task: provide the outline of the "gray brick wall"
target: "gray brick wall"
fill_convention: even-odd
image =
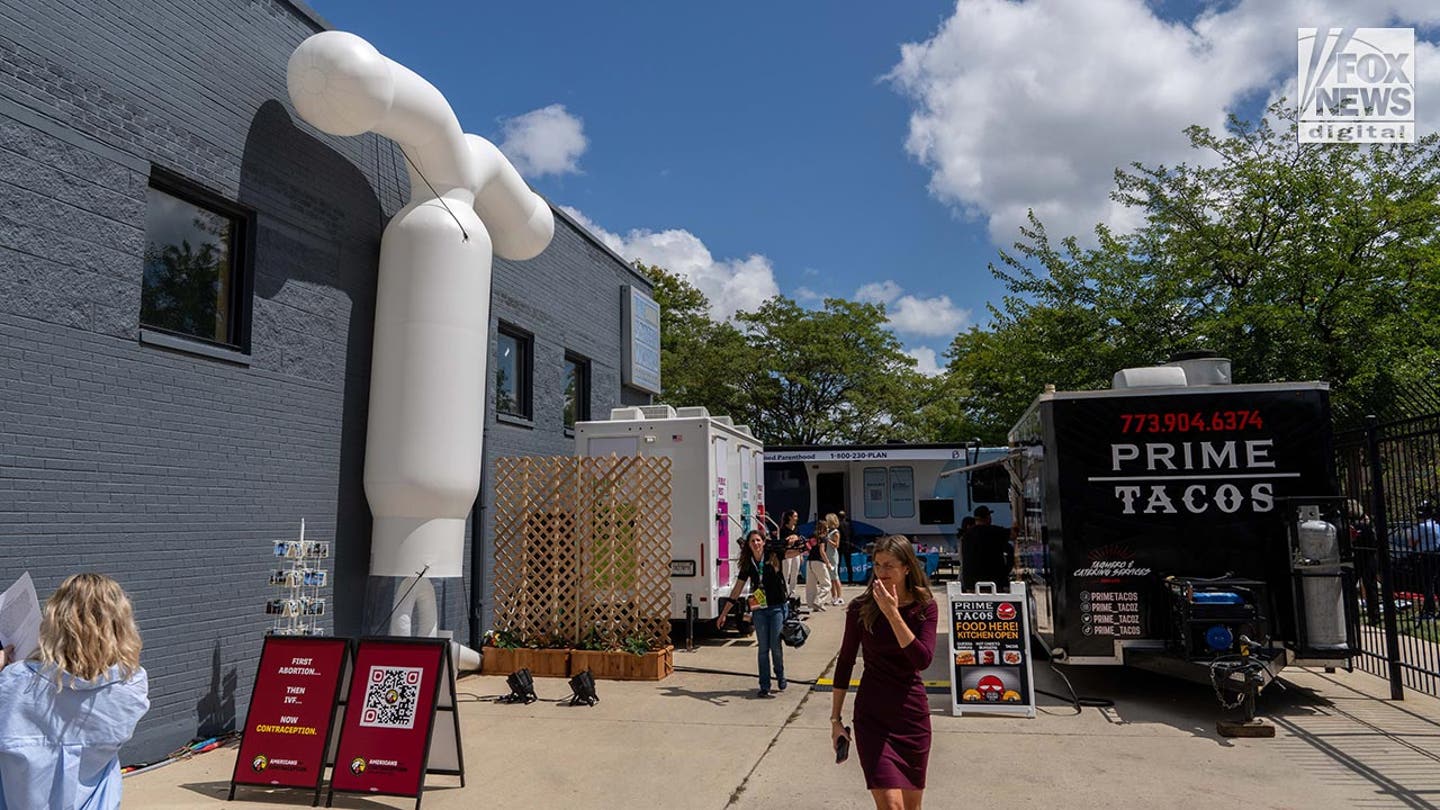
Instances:
[[[567,351],[590,360],[590,418],[605,419],[612,408],[625,404],[648,404],[651,398],[621,385],[622,295],[625,284],[651,288],[646,280],[557,214],[555,238],[550,247],[534,260],[518,263],[496,260],[490,336],[493,347],[500,320],[533,334],[533,427],[519,426],[492,413],[495,394],[493,372],[487,386],[487,400],[492,410],[486,426],[485,444],[487,458],[528,455],[573,455],[575,448],[573,437],[567,435],[563,424],[564,362]],[[493,480],[487,475],[477,508],[484,511],[483,572],[493,570],[493,545],[488,544],[494,517],[487,507],[492,502]],[[493,608],[492,580],[482,575],[479,606],[483,613],[479,625],[488,628]]]
[[[135,599],[151,681],[152,708],[124,753],[127,762],[157,758],[195,735],[219,730],[243,720],[264,629],[271,541],[293,537],[303,516],[309,538],[335,541],[333,603],[337,632],[357,632],[369,546],[362,474],[376,258],[381,234],[407,193],[402,160],[390,142],[373,137],[331,138],[296,120],[285,96],[285,64],[293,47],[317,29],[316,17],[284,2],[209,0],[140,3],[68,0],[40,3],[0,0],[0,549],[0,587],[29,569],[43,598],[70,572],[99,569],[116,576]],[[139,319],[146,190],[152,165],[168,169],[256,212],[250,359],[239,364],[141,343]],[[536,333],[536,420],[532,430],[488,423],[487,455],[572,452],[559,423],[560,363],[566,348],[593,359],[592,413],[603,414],[619,397],[619,289],[635,278],[622,263],[561,222],[554,247],[530,263],[497,262],[494,314]],[[464,593],[445,599],[451,627],[468,636]]]

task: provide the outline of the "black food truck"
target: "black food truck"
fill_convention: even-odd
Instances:
[[[1355,650],[1355,602],[1344,501],[1336,496],[1328,387],[1325,383],[1230,384],[1229,360],[1195,356],[1160,366],[1119,371],[1110,390],[1041,393],[1010,432],[1017,565],[1030,590],[1036,633],[1057,662],[1073,665],[1124,664],[1210,682],[1225,707],[1243,706],[1247,719],[1253,717],[1255,695],[1287,664],[1345,666]]]

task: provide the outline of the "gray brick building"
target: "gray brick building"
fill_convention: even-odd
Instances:
[[[341,635],[360,631],[370,518],[362,484],[376,267],[382,229],[407,198],[404,159],[390,141],[372,136],[335,139],[298,120],[287,100],[285,69],[292,48],[327,25],[302,4],[275,0],[178,0],[138,3],[74,0],[0,2],[0,277],[0,588],[28,569],[44,599],[66,574],[88,569],[116,575],[136,602],[153,705],[123,757],[132,762],[157,758],[190,738],[234,728],[243,719],[263,633],[272,541],[294,538],[304,517],[308,538],[334,541],[330,620]],[[626,286],[649,283],[559,211],[555,239],[538,259],[517,263],[495,260],[491,341],[519,354],[505,394],[507,415],[494,413],[496,376],[491,373],[486,456],[572,453],[564,394],[574,375],[582,380],[571,419],[650,399],[621,383],[622,297]],[[206,336],[168,319],[182,293],[153,285],[150,272],[168,260],[156,250],[158,208],[178,202],[226,225],[228,281],[208,293]],[[490,561],[481,492],[466,554],[478,579],[446,597],[447,624],[464,640],[488,620]]]

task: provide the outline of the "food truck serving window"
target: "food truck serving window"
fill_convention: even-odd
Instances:
[[[971,499],[973,503],[1003,503],[1009,500],[1009,488],[1010,482],[1008,473],[1003,465],[995,465],[970,471]]]
[[[865,467],[863,473],[864,495],[864,514],[867,519],[889,517],[886,468],[882,467]]]
[[[889,467],[889,486],[890,516],[897,518],[910,518],[915,516],[914,491],[914,478],[913,467]]]

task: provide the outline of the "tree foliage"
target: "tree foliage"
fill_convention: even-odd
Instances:
[[[737,415],[748,412],[749,380],[759,373],[758,360],[740,331],[732,324],[715,322],[709,318],[709,302],[700,290],[683,278],[659,267],[638,262],[634,265],[653,282],[652,296],[661,309],[661,382],[663,390],[659,400],[678,407],[700,405],[717,414]]]
[[[662,401],[677,406],[699,405],[748,425],[766,444],[866,443],[913,434],[913,430],[900,422],[913,409],[920,378],[895,336],[887,329],[884,307],[830,298],[819,310],[805,309],[790,299],[776,296],[752,312],[737,313],[734,324],[711,321],[706,296],[689,282],[658,267],[636,264],[654,283],[653,294],[662,311]]]
[[[747,419],[759,437],[772,444],[864,443],[882,440],[892,433],[891,426],[914,403],[910,402],[916,377],[912,361],[889,328],[882,305],[854,302],[836,298],[826,299],[821,310],[803,309],[793,300],[777,295],[752,313],[740,313],[737,317],[745,329],[747,341],[760,361],[762,371],[753,379]]]
[[[1010,293],[990,311],[992,325],[957,335],[947,354],[953,384],[968,392],[963,410],[987,440],[997,440],[1047,382],[1065,390],[1104,387],[1118,368],[1159,362],[1178,349],[1208,349],[1233,359],[1236,382],[1319,379],[1332,383],[1339,407],[1354,411],[1375,409],[1407,385],[1432,377],[1440,361],[1440,321],[1435,314],[1440,292],[1440,152],[1435,134],[1408,145],[1365,146],[1297,143],[1295,114],[1281,102],[1258,125],[1232,119],[1227,134],[1193,126],[1186,132],[1200,160],[1172,167],[1135,165],[1116,172],[1115,200],[1142,213],[1142,225],[1127,235],[1096,228],[1096,247],[1083,247],[1072,237],[1055,245],[1034,213],[1012,252],[1003,252],[993,271]]]

